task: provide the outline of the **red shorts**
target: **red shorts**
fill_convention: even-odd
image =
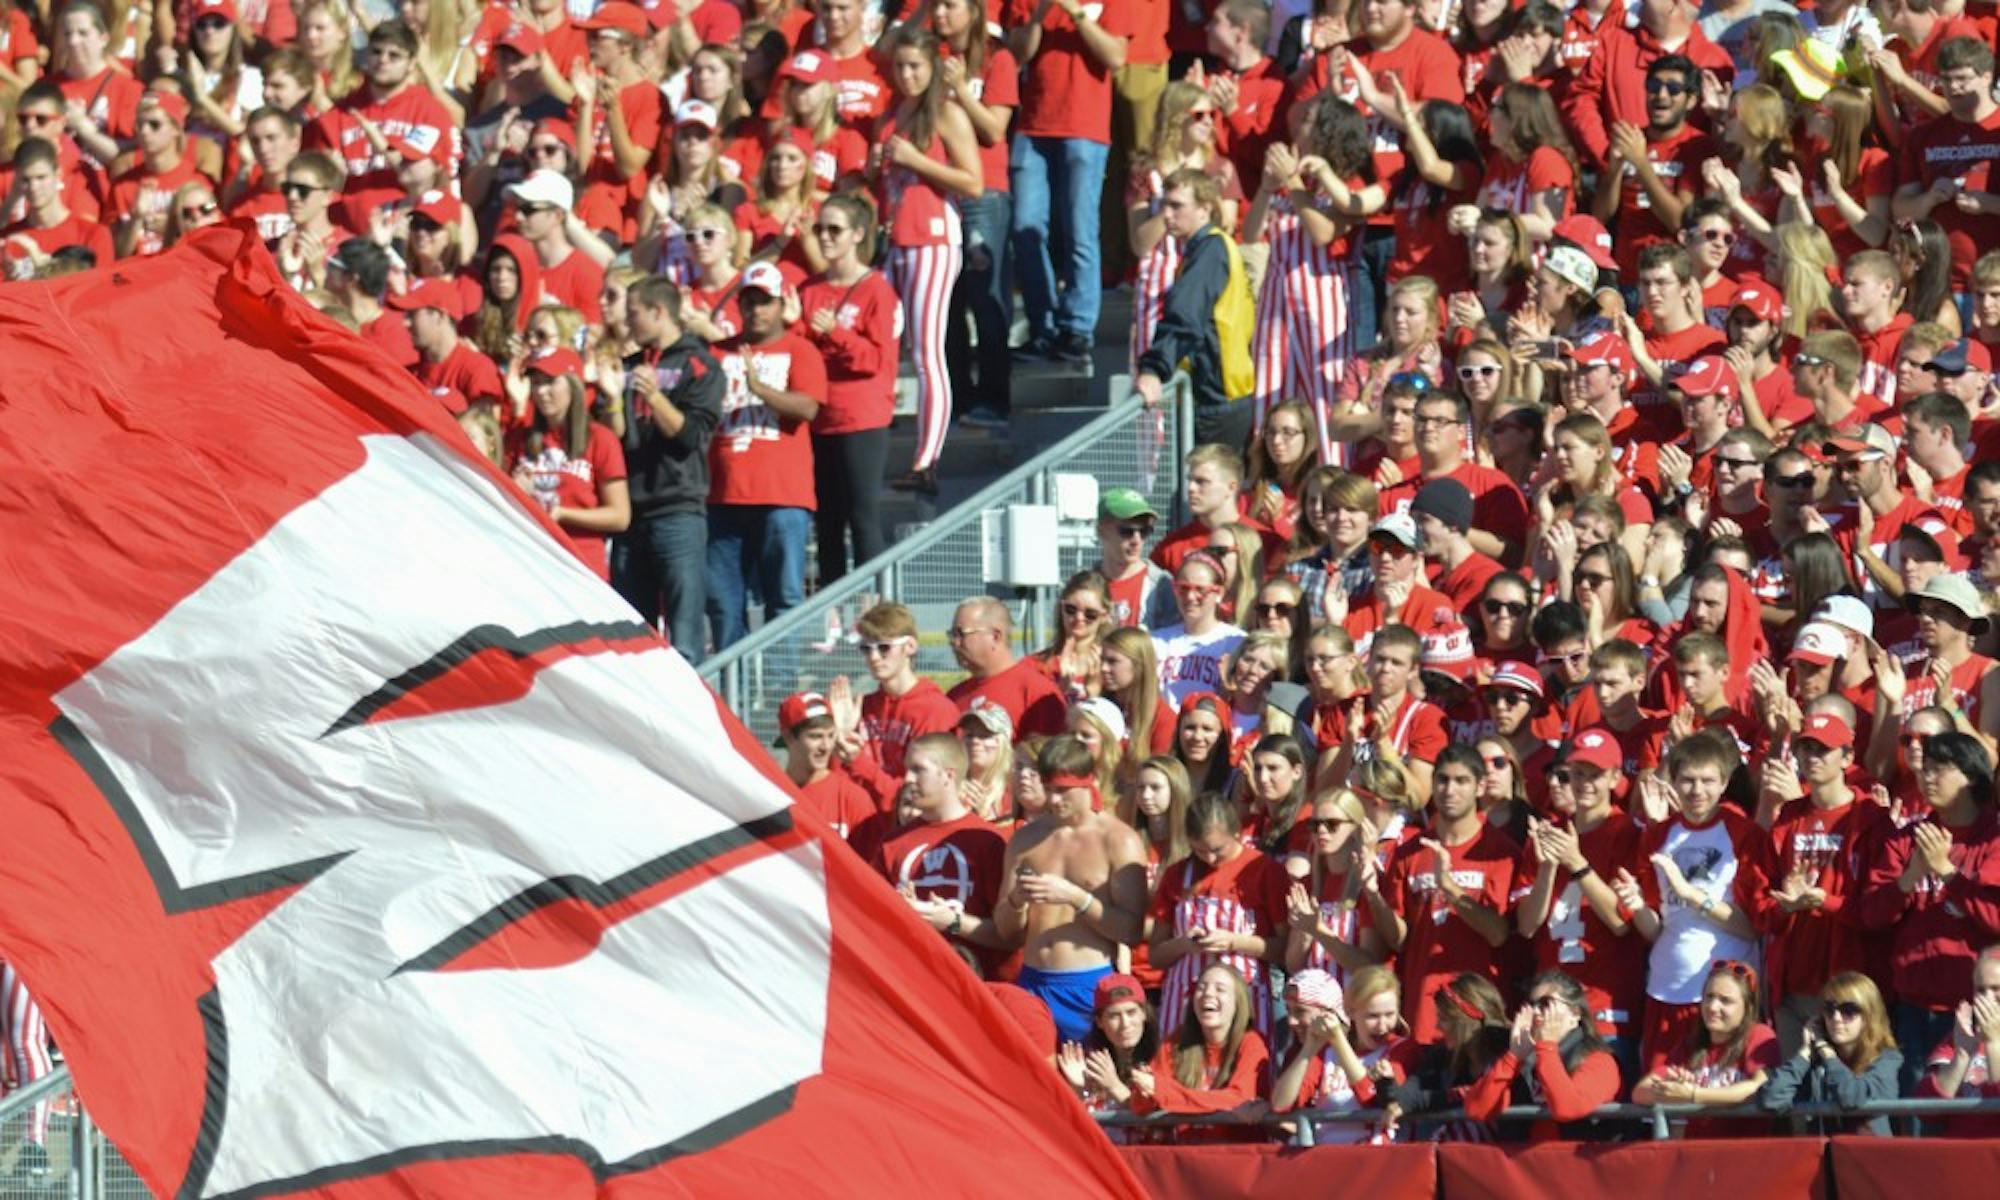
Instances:
[[[1682,1048],[1699,1017],[1699,1003],[1677,1004],[1665,1002],[1648,996],[1641,1034],[1640,1060],[1642,1072],[1650,1070],[1658,1055],[1664,1054],[1678,1062]]]

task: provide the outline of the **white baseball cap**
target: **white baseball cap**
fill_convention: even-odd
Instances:
[[[508,187],[507,194],[523,204],[550,204],[568,212],[574,205],[574,188],[570,180],[559,172],[545,168],[534,170],[524,179]]]

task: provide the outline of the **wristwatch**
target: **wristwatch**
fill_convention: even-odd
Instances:
[[[947,934],[953,936],[961,936],[963,929],[963,910],[955,910],[950,924],[946,930]]]
[[[1662,582],[1658,576],[1647,574],[1638,577],[1637,584],[1641,589],[1658,590],[1662,587]]]

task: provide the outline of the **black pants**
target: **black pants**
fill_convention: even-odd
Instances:
[[[889,432],[888,426],[844,434],[812,434],[817,504],[815,519],[818,544],[818,580],[822,586],[844,575],[849,567],[848,551],[850,539],[854,550],[853,565],[858,567],[880,554],[884,548],[880,503]]]
[[[1247,398],[1219,404],[1196,404],[1194,421],[1194,439],[1197,445],[1214,443],[1227,446],[1241,454],[1245,452],[1252,433],[1253,419],[1253,401]]]

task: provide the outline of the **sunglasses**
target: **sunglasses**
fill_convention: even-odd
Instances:
[[[1483,379],[1495,377],[1500,373],[1500,368],[1495,365],[1480,365],[1476,366],[1458,366],[1457,371],[1457,377],[1462,380]]]
[[[1259,616],[1280,616],[1290,618],[1296,611],[1296,604],[1289,602],[1275,602],[1269,603],[1259,602],[1254,605],[1255,614]]]
[[[1427,393],[1433,385],[1428,376],[1418,372],[1400,372],[1390,376],[1387,386],[1407,386],[1420,394]]]
[[[194,23],[193,29],[198,32],[213,32],[230,28],[230,23],[226,18],[218,17],[204,17]]]
[[[1810,367],[1823,365],[1828,361],[1822,357],[1806,353],[1798,353],[1793,356],[1792,362],[1795,367]]]
[[[1511,763],[1505,756],[1485,756],[1482,760],[1487,768],[1497,771],[1511,767]]]
[[[1545,995],[1537,998],[1532,998],[1527,1002],[1528,1006],[1538,1012],[1546,1013],[1556,1010],[1565,1003],[1560,997],[1553,995]]]
[[[281,193],[288,198],[297,199],[303,199],[319,191],[331,190],[319,185],[291,182],[282,183],[280,189]]]
[[[1312,828],[1321,831],[1333,831],[1348,823],[1344,818],[1314,818],[1310,823]]]
[[[556,211],[556,206],[544,204],[525,204],[518,207],[518,215],[523,218],[533,217]]]
[[[1599,587],[1613,582],[1614,578],[1610,575],[1596,572],[1578,572],[1575,577],[1575,582],[1582,587],[1591,588]]]
[[[1497,616],[1504,615],[1518,618],[1527,614],[1531,607],[1529,603],[1491,599],[1482,601],[1482,610],[1488,614]]]
[[[1738,240],[1738,236],[1733,230],[1709,228],[1700,231],[1700,236],[1706,241],[1732,247]]]
[[[1864,1009],[1862,1005],[1853,1001],[1826,1001],[1824,1008],[1826,1015],[1830,1017],[1838,1017],[1849,1020],[1859,1020],[1864,1014]]]
[[[218,212],[219,206],[213,202],[200,205],[178,209],[178,215],[182,221],[193,221],[205,218]]]
[[[1645,84],[1645,90],[1649,95],[1662,94],[1670,96],[1678,96],[1687,93],[1690,89],[1686,83],[1661,79],[1648,79]]]
[[[818,223],[812,226],[812,232],[824,236],[837,236],[849,231],[847,226],[825,223]]]
[[[1127,540],[1135,538],[1144,539],[1150,536],[1152,527],[1145,525],[1121,524],[1116,527],[1120,540]]]
[[[860,649],[864,656],[886,656],[900,645],[900,639],[862,643]]]
[[[1775,486],[1788,489],[1810,487],[1815,481],[1814,473],[1810,470],[1792,475],[1772,477],[1769,482]]]
[[[1087,607],[1071,603],[1065,602],[1060,605],[1062,616],[1094,621],[1102,619],[1106,615],[1106,611]]]
[[[700,228],[687,231],[687,238],[704,243],[721,239],[725,236],[724,231],[713,228]]]
[[[1713,461],[1717,467],[1724,467],[1732,469],[1749,469],[1759,466],[1759,460],[1746,458],[1734,458],[1718,456]]]
[[[1567,667],[1579,665],[1588,660],[1589,651],[1578,651],[1566,654],[1551,654],[1547,656],[1548,661]]]

